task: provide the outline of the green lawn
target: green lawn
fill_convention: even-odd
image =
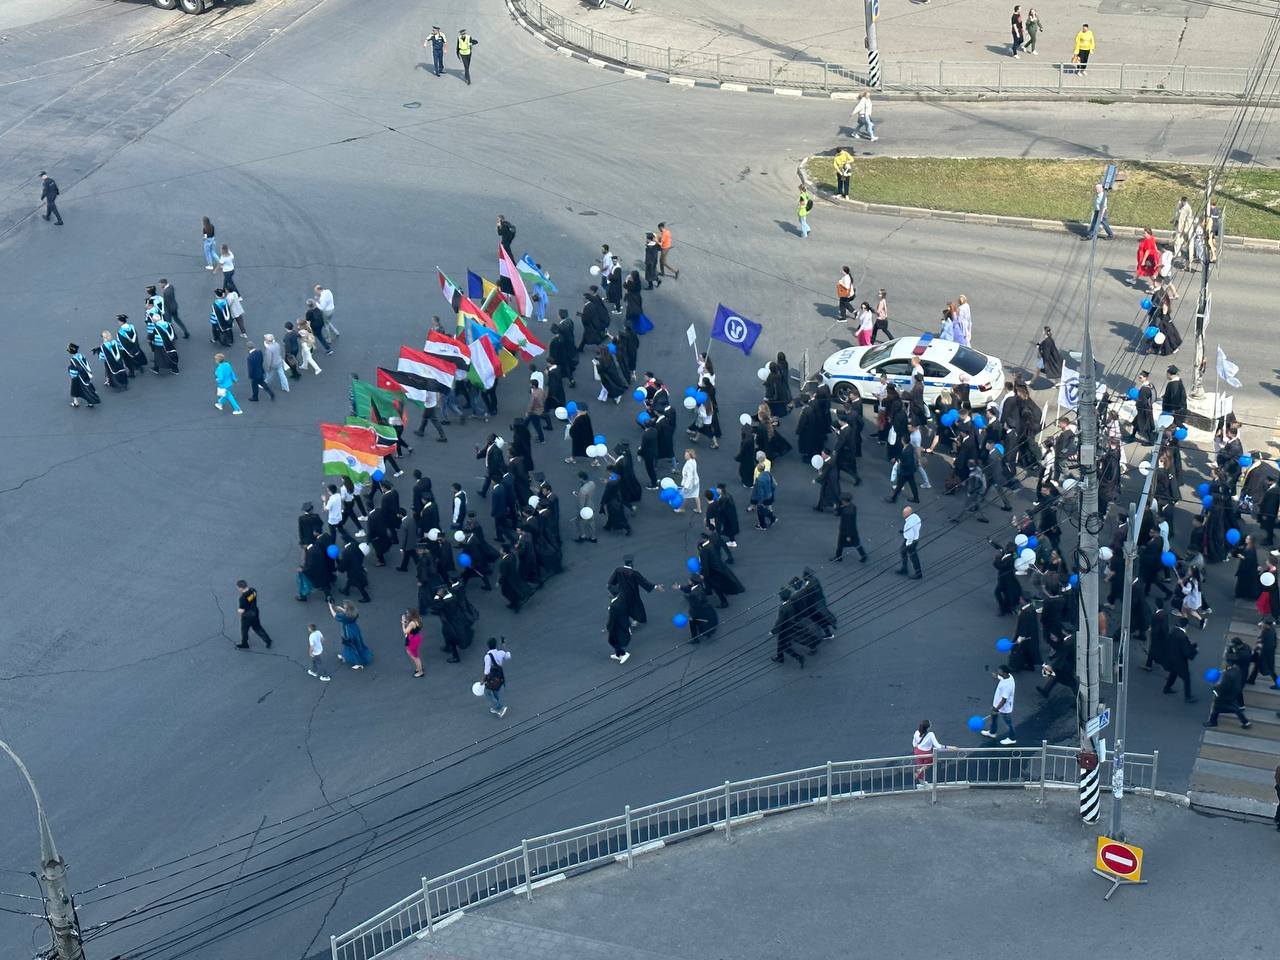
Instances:
[[[1092,209],[1093,184],[1102,177],[1104,161],[989,158],[928,158],[856,157],[850,198],[865,201],[934,209],[1060,220],[1087,221]],[[1207,168],[1195,165],[1138,161],[1118,161],[1123,178],[1112,192],[1109,205],[1111,224],[1168,228],[1178,198],[1186,194],[1197,207],[1201,205]],[[1230,172],[1216,190],[1217,203],[1224,209],[1227,234],[1280,240],[1280,170],[1254,169]],[[829,156],[819,156],[806,161],[810,179],[834,190],[834,170]]]

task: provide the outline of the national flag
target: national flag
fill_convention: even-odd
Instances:
[[[366,480],[376,471],[384,469],[382,455],[371,439],[369,431],[360,428],[331,424],[321,424],[324,445],[322,454],[323,472],[327,475],[345,476],[359,482]]]
[[[460,288],[459,288],[437,267],[438,279],[442,294],[451,307],[452,312],[457,313],[460,308],[460,302],[464,297]]]
[[[532,301],[520,273],[510,255],[500,242],[498,248],[499,275],[507,280],[511,287],[511,293],[515,301],[516,308],[521,316],[532,316]]]
[[[745,355],[750,355],[751,350],[763,329],[761,325],[731,311],[720,303],[715,316],[710,338],[719,340],[742,350]]]
[[[546,273],[540,269],[531,256],[526,253],[516,265],[527,287],[540,286],[550,294],[554,294],[559,291]]]
[[[380,423],[363,418],[351,416],[346,418],[345,426],[371,431],[374,437],[374,444],[375,450],[380,447],[385,447],[383,454],[394,454],[397,442],[397,435],[394,427],[388,424]]]
[[[378,383],[386,389],[401,391],[407,399],[420,405],[425,405],[430,398],[434,406],[434,395],[443,388],[434,381],[410,372],[378,368]]]
[[[545,352],[544,345],[532,337],[521,319],[509,305],[501,303],[493,314],[493,319],[502,337],[501,343],[506,350],[526,361],[530,361]]]
[[[475,334],[476,324],[470,324],[468,328],[468,341],[470,361],[467,378],[474,384],[485,389],[493,387],[499,374],[500,364],[493,344],[488,336]]]
[[[469,351],[464,340],[446,335],[432,329],[428,335],[423,348],[424,352],[453,364],[455,368],[465,369],[469,364]]]
[[[1235,376],[1239,371],[1239,367],[1228,359],[1220,344],[1217,348],[1217,356],[1216,367],[1218,376],[1234,388],[1241,389],[1241,381]]]
[[[467,272],[467,295],[472,299],[478,301],[483,299],[485,295],[484,280],[479,275],[468,269]]]
[[[391,417],[397,415],[396,405],[398,398],[397,394],[377,387],[363,380],[353,378],[351,386],[355,415],[372,421],[385,422]]]
[[[460,300],[456,309],[458,316],[458,328],[460,332],[468,329],[472,323],[487,329],[496,335],[497,331],[490,316],[468,297],[460,295]]]
[[[432,391],[449,390],[454,380],[455,365],[425,352],[402,346],[400,350],[397,371],[411,374],[433,384],[425,388]]]

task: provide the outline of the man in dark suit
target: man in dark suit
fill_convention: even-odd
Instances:
[[[161,278],[158,283],[159,288],[163,303],[165,317],[182,330],[184,339],[189,338],[189,333],[179,315],[179,310],[175,290],[167,279]]]
[[[54,217],[56,225],[63,225],[64,222],[56,205],[56,199],[60,192],[57,183],[42,170],[40,177],[42,184],[42,191],[40,197],[46,204],[46,212],[42,217],[47,221]]]

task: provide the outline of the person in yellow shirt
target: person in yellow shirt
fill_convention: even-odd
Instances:
[[[1079,71],[1082,75],[1087,71],[1087,67],[1091,53],[1095,48],[1095,36],[1086,22],[1075,38],[1074,59],[1079,65]]]
[[[797,213],[799,224],[800,234],[802,238],[807,238],[810,232],[810,228],[808,222],[808,215],[812,208],[813,202],[807,190],[803,186],[800,188],[797,209]]]
[[[849,195],[850,183],[853,166],[853,156],[846,150],[842,148],[834,158],[833,165],[836,177],[838,195],[847,199]]]

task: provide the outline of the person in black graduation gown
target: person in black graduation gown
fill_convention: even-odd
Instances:
[[[823,449],[821,453],[823,462],[813,482],[819,486],[817,501],[813,509],[818,512],[823,512],[827,506],[836,507],[840,502],[841,497],[840,482],[840,474],[837,463],[830,450]]]
[[[128,390],[129,370],[122,345],[109,331],[102,331],[102,341],[94,351],[103,364],[108,385],[114,389]]]
[[[1272,681],[1272,687],[1277,688],[1276,658],[1277,640],[1277,634],[1274,625],[1267,623],[1261,627],[1259,640],[1254,649],[1252,665],[1246,683],[1252,686],[1259,675],[1270,677]]]
[[[1041,662],[1040,640],[1041,636],[1039,619],[1031,597],[1023,597],[1020,603],[1012,639],[1015,646],[1010,658],[1010,667],[1015,671],[1023,669],[1034,670],[1038,668]]]
[[[1168,378],[1161,398],[1162,412],[1172,415],[1176,424],[1180,425],[1185,418],[1187,410],[1187,397],[1185,386],[1179,376],[1179,369],[1172,365],[1167,368]]]
[[[529,529],[527,522],[522,522],[517,533],[513,548],[518,560],[521,577],[530,585],[531,590],[541,586],[543,582],[543,576],[538,557],[534,532]]]
[[[486,439],[483,445],[476,449],[476,459],[483,460],[485,467],[485,480],[479,491],[481,497],[487,496],[491,485],[500,481],[507,468],[506,461],[501,448],[506,441],[500,442],[496,435],[491,433]]]
[[[688,607],[689,628],[691,643],[698,644],[704,639],[713,639],[718,625],[718,614],[711,602],[704,580],[700,574],[692,574],[687,584],[673,584],[673,588],[679,590],[684,594]]]
[[[369,581],[364,563],[364,555],[361,549],[362,544],[350,539],[344,547],[336,563],[337,570],[346,574],[346,582],[342,592],[344,596],[349,596],[353,588],[360,593],[360,602],[365,603],[372,602],[368,590]]]
[[[638,624],[647,623],[647,614],[641,592],[654,592],[656,586],[633,567],[634,558],[629,555],[623,557],[623,565],[614,570],[607,584],[610,593],[620,598],[626,607],[630,619]]]
[[[367,516],[366,527],[368,542],[374,550],[376,558],[375,566],[385,566],[385,555],[395,542],[395,514],[389,511],[385,497],[382,502],[371,508]]]
[[[698,546],[698,558],[700,562],[700,571],[709,590],[719,598],[721,608],[728,608],[727,596],[745,593],[744,586],[724,561],[714,535],[704,532]]]
[[[497,566],[497,573],[500,590],[510,609],[517,612],[533,593],[533,588],[525,579],[522,574],[518,557],[511,548],[504,544],[501,549]]]
[[[1196,654],[1196,647],[1190,640],[1182,626],[1171,625],[1163,650],[1164,658],[1160,665],[1166,669],[1168,675],[1161,693],[1172,693],[1177,679],[1181,678],[1183,683],[1184,702],[1193,703],[1198,699],[1191,695],[1190,682],[1190,663]]]
[[[581,354],[587,345],[601,344],[606,341],[610,320],[609,309],[599,295],[597,287],[593,284],[584,295],[584,305],[580,315],[582,323],[582,335],[576,350]]]
[[[470,644],[470,628],[467,616],[449,585],[444,584],[437,589],[428,611],[440,620],[443,645],[442,651],[450,654],[447,662],[453,663],[460,662],[459,650]]]
[[[421,503],[418,512],[418,528],[425,536],[430,530],[440,530],[440,514],[439,507],[432,492],[428,492],[426,499]]]
[[[1234,597],[1252,602],[1256,602],[1262,591],[1260,580],[1258,549],[1253,535],[1247,535],[1239,547],[1240,555],[1235,575]]]
[[[707,503],[706,512],[706,521],[729,546],[736,545],[737,536],[741,528],[736,502],[728,491],[725,484],[721,483],[706,492]]]
[[[600,503],[600,511],[606,518],[603,529],[607,531],[624,531],[627,536],[631,535],[631,528],[627,510],[623,499],[621,480],[617,473],[610,473],[604,485]]]
[[[621,663],[625,663],[630,656],[627,650],[631,637],[631,621],[626,604],[619,596],[615,596],[609,601],[605,631],[608,642],[614,651],[610,656]]]
[[[551,511],[540,503],[539,507],[525,520],[524,527],[532,536],[539,569],[543,580],[559,573],[563,570],[562,547],[549,531],[552,522]]]
[[[751,424],[742,425],[740,433],[740,447],[734,459],[738,465],[739,480],[744,488],[751,489],[753,485],[756,460],[756,434]]]
[[[659,486],[659,479],[657,473],[657,466],[659,458],[659,434],[651,412],[650,419],[642,426],[640,442],[640,458],[645,467],[649,490],[657,490]]]
[[[832,561],[842,562],[844,549],[851,547],[858,551],[860,561],[866,563],[867,553],[861,544],[857,526],[857,508],[851,495],[845,495],[841,496],[836,512],[839,522],[836,549]]]
[[[321,591],[327,602],[332,602],[332,594],[335,566],[334,561],[327,556],[327,548],[333,540],[325,533],[321,531],[308,547],[304,555],[301,571],[313,589]],[[297,599],[304,600],[307,598],[300,595]]]
[[[595,359],[601,385],[601,393],[597,398],[602,402],[607,399],[619,402],[628,387],[628,380],[616,358],[617,346],[611,342],[602,345],[596,350]]]
[[[997,556],[992,562],[997,574],[997,582],[994,595],[998,605],[1000,615],[1007,615],[1020,607],[1021,589],[1015,572],[1017,555],[1017,547],[1012,541],[1001,547],[997,546]]]
[[[634,460],[629,443],[622,441],[615,445],[614,450],[615,457],[610,465],[612,470],[620,476],[622,500],[634,513],[635,505],[640,503],[643,498],[643,489],[636,475]]]
[[[855,486],[861,483],[858,471],[857,461],[862,452],[862,435],[864,424],[860,409],[860,401],[856,401],[852,410],[842,415],[833,444],[833,450],[839,470],[850,474]]]
[[[1036,687],[1036,691],[1047,698],[1055,685],[1065,686],[1074,693],[1078,690],[1079,683],[1076,673],[1076,637],[1071,633],[1054,646],[1053,656],[1049,663],[1048,683]]]
[[[613,312],[621,312],[623,292],[624,272],[620,264],[615,261],[606,278],[606,298]]]
[[[578,350],[575,344],[573,320],[569,316],[568,311],[562,308],[560,312],[561,319],[554,324],[552,338],[548,346],[548,351],[551,361],[558,369],[563,381],[567,382],[571,386],[575,386],[575,373],[578,360]],[[552,385],[549,380],[547,386],[549,407],[554,410],[556,406],[564,404],[563,395],[558,404],[553,403]]]
[[[1060,590],[1058,574],[1049,574],[1044,577],[1043,585],[1044,595],[1041,612],[1042,636],[1053,646],[1065,635],[1064,620],[1066,601]]]
[[[571,445],[571,455],[565,462],[572,463],[578,458],[587,456],[587,448],[594,445],[594,436],[593,427],[589,415],[584,408],[579,407],[572,419],[569,426],[569,437]]]
[[[508,453],[511,458],[520,457],[526,472],[536,469],[534,463],[531,431],[528,422],[522,418],[511,423],[512,437]]]
[[[822,631],[822,640],[833,639],[838,621],[827,605],[825,594],[820,581],[813,569],[806,566],[803,570],[801,576],[792,579],[790,586],[799,615],[808,619]]]
[[[559,363],[551,362],[546,367],[546,372],[544,409],[548,415],[566,403],[565,380],[564,370]]]
[[[805,657],[794,650],[794,646],[801,643],[813,651],[820,640],[810,627],[807,617],[801,616],[790,589],[784,588],[779,591],[780,606],[771,633],[776,639],[776,652],[772,660],[778,663],[784,662],[785,656],[791,656],[803,669],[805,661]]]
[[[1155,430],[1154,407],[1154,390],[1149,379],[1149,371],[1143,371],[1139,372],[1137,383],[1138,396],[1135,401],[1135,415],[1132,425],[1132,439],[1149,446],[1153,443]]]
[[[785,366],[775,361],[770,361],[767,366],[767,375],[764,387],[764,399],[768,403],[770,412],[773,416],[779,418],[785,416],[789,410],[792,402],[792,394],[788,371]]]
[[[471,564],[463,573],[462,579],[465,582],[474,576],[480,578],[484,591],[492,589],[490,578],[493,561],[499,556],[498,552],[487,540],[477,519],[472,515],[468,517],[464,529],[464,538],[460,545],[459,554],[466,553],[471,559]]]
[[[100,400],[92,381],[92,375],[88,362],[79,351],[78,345],[70,343],[66,349],[69,355],[68,370],[70,385],[71,406],[79,407],[81,398],[85,400],[89,408],[96,406]]]
[[[802,459],[807,461],[824,449],[829,424],[828,424],[818,400],[814,400],[804,406],[798,417],[796,431],[798,452]]]
[[[1061,379],[1063,368],[1063,360],[1055,341],[1050,326],[1044,326],[1044,333],[1037,346],[1040,363],[1040,369],[1044,376],[1052,382],[1056,382]]]
[[[676,468],[674,445],[674,438],[677,426],[675,411],[668,406],[659,411],[653,423],[657,434],[657,446],[658,460],[660,464],[670,463],[673,473]]]

